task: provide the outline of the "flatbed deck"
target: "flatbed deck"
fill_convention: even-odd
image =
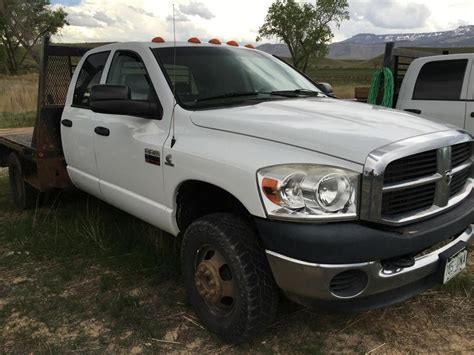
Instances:
[[[33,150],[32,146],[33,134],[34,127],[25,127],[21,128],[16,128],[0,129],[0,144],[13,150],[18,151],[26,155],[30,155]]]
[[[31,148],[33,135],[33,127],[25,127],[23,128],[16,128],[0,129],[0,140],[6,141],[26,147]]]

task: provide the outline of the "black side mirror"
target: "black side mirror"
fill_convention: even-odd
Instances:
[[[143,100],[131,100],[131,91],[129,87],[121,85],[96,85],[91,87],[90,102],[90,106],[93,112],[111,114],[136,116],[151,119],[161,119],[162,115],[162,109],[158,102],[147,101]]]
[[[333,90],[332,86],[328,83],[318,83],[319,88],[326,94],[332,96],[333,94]]]

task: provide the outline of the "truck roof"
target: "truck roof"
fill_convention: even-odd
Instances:
[[[428,56],[415,59],[414,62],[416,61],[418,63],[442,60],[446,60],[467,59],[474,59],[474,53],[460,53],[458,54],[448,54],[444,55]]]
[[[223,43],[221,45],[217,44],[213,44],[205,42],[201,43],[193,43],[180,41],[175,43],[172,41],[160,43],[150,42],[119,42],[105,45],[93,48],[87,53],[99,52],[104,50],[127,49],[142,49],[153,48],[151,49],[160,48],[168,48],[176,46],[177,47],[224,47],[232,49],[249,50],[258,50],[251,48],[247,48],[243,46],[234,46]]]

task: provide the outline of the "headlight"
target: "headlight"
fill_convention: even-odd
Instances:
[[[355,172],[330,166],[298,164],[289,164],[265,168],[258,171],[258,181],[262,199],[268,215],[276,218],[325,220],[330,219],[357,219],[357,200],[359,181],[359,174]]]

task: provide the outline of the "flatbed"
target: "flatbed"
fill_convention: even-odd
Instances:
[[[70,81],[76,66],[83,54],[91,48],[51,45],[49,41],[49,37],[44,37],[41,52],[41,63],[39,75],[37,112],[34,127],[0,129],[0,167],[9,167],[11,178],[15,180],[16,189],[14,199],[19,207],[26,207],[28,194],[37,196],[38,192],[42,192],[69,187],[71,183],[67,173],[60,135],[60,121]]]
[[[14,128],[0,129],[0,145],[7,146],[13,149],[17,150],[21,150],[25,153],[32,151],[32,143],[34,127],[25,127],[21,128]]]

